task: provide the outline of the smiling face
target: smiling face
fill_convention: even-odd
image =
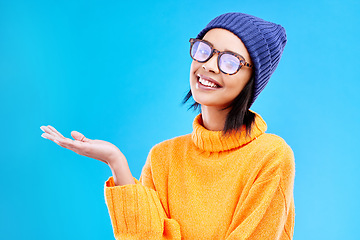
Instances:
[[[242,67],[235,75],[226,75],[219,70],[217,63],[218,54],[214,54],[206,63],[200,63],[193,60],[191,65],[190,76],[190,84],[192,95],[195,101],[203,106],[216,107],[222,108],[226,107],[237,97],[251,77],[253,69],[246,67]],[[244,57],[245,61],[252,64],[250,56],[245,46],[237,36],[231,32],[227,30],[219,28],[215,28],[208,31],[202,39],[211,43],[216,50],[223,51],[230,51],[239,54]]]

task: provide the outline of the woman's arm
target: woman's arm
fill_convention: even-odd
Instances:
[[[283,145],[271,153],[266,156],[269,165],[261,172],[256,180],[246,192],[239,200],[240,203],[235,211],[234,216],[226,237],[227,240],[234,239],[239,240],[243,240],[247,239],[256,240],[270,239],[275,240],[288,240],[293,238],[294,216],[294,203],[293,192],[295,173],[295,165],[293,153],[289,146]]]
[[[135,184],[119,186],[115,186],[114,179],[112,176],[105,182],[105,197],[113,227],[113,231],[116,239],[181,239],[180,226],[175,220],[168,217],[161,202],[152,180],[150,163],[151,159],[151,150],[141,174],[140,181],[134,179]]]
[[[88,139],[82,134],[76,131],[70,132],[74,140],[65,137],[53,127],[49,125],[39,127],[45,132],[41,136],[54,142],[63,147],[73,151],[81,155],[96,159],[108,164],[113,174],[105,184],[105,197],[109,212],[111,218],[116,239],[181,239],[180,232],[180,226],[176,221],[167,217],[158,196],[157,192],[153,189],[143,185],[132,176],[126,158],[116,146],[106,141]]]
[[[129,168],[128,163],[124,155],[120,152],[120,154],[115,156],[113,160],[111,160],[109,166],[112,172],[112,174],[115,186],[120,186],[130,184],[135,184],[135,181],[133,177]]]

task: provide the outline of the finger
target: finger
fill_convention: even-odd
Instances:
[[[73,140],[68,138],[62,138],[60,139],[56,139],[57,141],[65,146],[67,146],[73,148],[79,149],[83,148],[84,144],[83,142],[77,140]]]
[[[40,136],[46,139],[48,139],[52,141],[60,139],[59,137],[55,136],[51,133],[44,132],[46,133],[44,133]]]
[[[49,129],[45,126],[41,126],[40,129],[44,132],[51,134],[51,130]]]
[[[84,143],[79,141],[68,139],[70,138],[65,138],[63,139],[55,139],[54,142],[63,147],[71,150],[79,154],[83,155],[83,154],[85,151],[85,146],[83,145]]]
[[[46,126],[50,129],[56,134],[60,137],[62,138],[66,138],[64,136],[53,127],[50,125]]]
[[[85,143],[76,140],[72,140],[68,138],[63,138],[55,137],[51,134],[47,133],[43,133],[41,136],[54,142],[62,147],[66,148],[75,152],[83,156],[86,151],[85,147],[83,144]]]
[[[91,140],[87,138],[84,136],[84,135],[79,132],[75,131],[72,131],[71,134],[72,137],[76,140],[83,142],[88,142]]]
[[[53,141],[59,145],[61,145],[61,146],[69,149],[72,150],[81,148],[82,147],[78,144],[79,142],[73,140],[68,138],[62,138],[50,136],[49,139]]]
[[[54,138],[54,142],[60,146],[68,149],[74,151],[73,147],[68,142],[67,143],[65,139],[56,138],[55,140]]]
[[[61,137],[57,135],[59,134],[57,134],[52,130],[50,128],[46,126],[41,126],[40,129],[44,131],[46,133],[52,136],[57,137]]]

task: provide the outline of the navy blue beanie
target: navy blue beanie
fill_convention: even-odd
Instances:
[[[215,18],[198,34],[197,38],[201,40],[209,30],[215,28],[222,28],[230,31],[239,37],[244,44],[249,53],[254,66],[255,78],[253,96],[250,107],[254,102],[260,93],[265,87],[278,64],[287,41],[286,33],[284,28],[281,25],[266,21],[260,18],[247,14],[236,12],[222,14]]]

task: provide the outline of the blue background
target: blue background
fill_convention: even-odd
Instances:
[[[358,239],[360,164],[357,150],[359,143],[359,52],[360,1],[309,1],[187,1],[40,1],[0,0],[0,129],[1,133],[0,202],[0,239],[114,239],[110,220],[104,200],[104,183],[112,173],[105,163],[75,153],[41,137],[40,125],[52,125],[65,136],[71,138],[70,131],[77,130],[90,139],[101,139],[117,145],[127,157],[133,175],[138,178],[150,148],[158,142],[191,132],[193,119],[197,113],[190,111],[181,102],[189,88],[189,71],[191,63],[188,38],[195,36],[211,19],[225,12],[240,11],[280,24],[286,28],[288,42],[279,65],[266,88],[260,95],[252,108],[264,118],[268,125],[268,132],[282,136],[295,152],[296,172],[294,193],[296,214],[294,239]]]

